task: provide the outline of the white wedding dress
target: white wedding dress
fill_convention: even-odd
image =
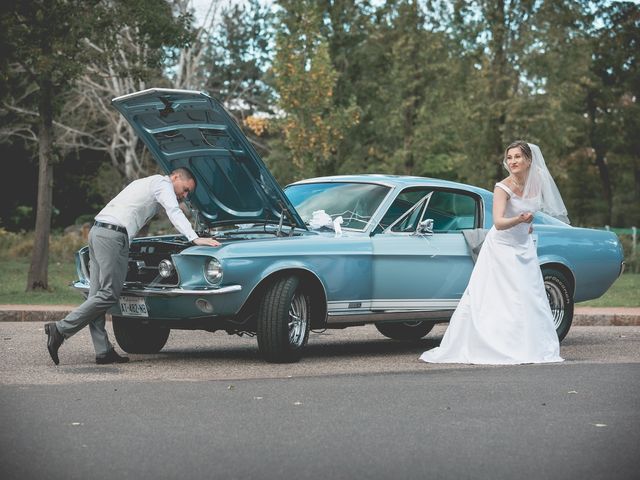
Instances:
[[[563,361],[559,354],[559,343],[544,286],[535,246],[529,231],[530,224],[522,223],[506,230],[490,229],[482,246],[468,285],[451,319],[440,346],[422,354],[421,361],[436,363],[501,364],[513,364],[558,362]],[[506,185],[498,182],[497,186],[509,194],[505,213],[505,217],[514,217],[523,212],[532,211],[526,200],[515,195]]]

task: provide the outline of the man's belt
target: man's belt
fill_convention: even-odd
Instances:
[[[123,227],[107,223],[96,221],[95,220],[94,225],[95,226],[105,228],[119,232],[123,233],[126,235],[128,235],[125,227]]]

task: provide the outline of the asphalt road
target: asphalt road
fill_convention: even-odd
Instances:
[[[153,356],[132,356],[132,363],[120,366],[95,366],[88,332],[83,331],[61,348],[61,366],[52,365],[45,350],[43,324],[0,323],[0,473],[3,479],[46,479],[279,478],[422,478],[636,479],[640,468],[640,327],[574,327],[560,349],[566,361],[560,364],[499,367],[426,365],[416,360],[420,352],[437,344],[445,327],[440,327],[418,344],[404,344],[383,339],[373,328],[357,328],[311,336],[308,355],[295,365],[268,365],[258,359],[255,340],[201,332],[173,332],[165,351]]]

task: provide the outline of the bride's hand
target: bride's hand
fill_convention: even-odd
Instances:
[[[521,223],[531,223],[533,219],[533,214],[530,212],[524,212],[519,215],[520,224]]]

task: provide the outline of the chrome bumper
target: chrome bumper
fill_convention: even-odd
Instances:
[[[200,295],[216,295],[237,292],[242,290],[241,285],[233,285],[217,288],[189,289],[185,289],[173,287],[160,288],[156,287],[129,288],[125,285],[121,294],[126,295],[128,294],[142,296],[163,296]],[[89,283],[78,281],[72,282],[72,287],[84,293],[88,293],[90,288]]]

